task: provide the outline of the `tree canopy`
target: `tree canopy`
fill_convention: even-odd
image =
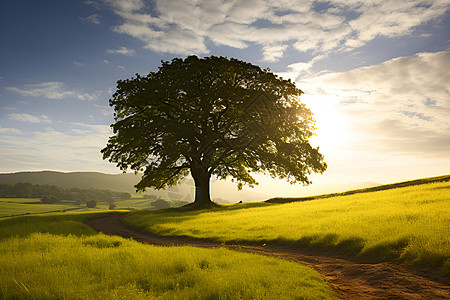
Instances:
[[[251,173],[261,172],[295,183],[310,184],[308,177],[312,172],[325,172],[326,165],[318,149],[311,146],[309,140],[314,135],[314,121],[311,111],[300,101],[301,91],[289,80],[284,80],[270,71],[240,60],[214,56],[202,58],[190,56],[183,60],[179,58],[163,62],[158,71],[117,82],[117,90],[109,101],[115,112],[115,123],[111,125],[113,133],[103,151],[103,158],[115,163],[124,172],[128,169],[145,172],[142,179],[136,186],[139,191],[151,186],[158,189],[177,184],[181,179],[191,174],[196,186],[195,206],[208,208],[211,204],[209,182],[212,176],[221,179],[232,178],[241,189],[243,184],[253,186],[257,183]]]

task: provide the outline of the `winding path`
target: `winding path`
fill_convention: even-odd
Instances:
[[[125,214],[114,214],[107,217],[89,220],[85,223],[97,231],[108,234],[131,238],[139,242],[151,244],[168,246],[177,245],[188,245],[200,247],[224,247],[235,250],[246,251],[275,256],[297,262],[312,267],[318,272],[341,299],[450,299],[450,278],[441,276],[432,270],[422,269],[408,269],[396,264],[383,262],[370,264],[358,262],[350,257],[341,257],[329,252],[320,252],[295,248],[290,246],[244,244],[234,245],[222,244],[186,237],[162,236],[140,232],[123,225],[120,220]]]

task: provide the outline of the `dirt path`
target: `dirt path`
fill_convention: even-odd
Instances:
[[[158,245],[189,245],[201,247],[225,247],[237,250],[254,252],[267,255],[272,255],[304,264],[313,268],[320,274],[341,299],[450,299],[450,278],[440,276],[436,273],[429,270],[422,269],[413,271],[392,263],[377,263],[373,264],[359,263],[348,258],[339,257],[330,253],[318,253],[288,246],[272,245],[253,245],[249,244],[231,245],[226,245],[185,237],[167,237],[138,232],[123,225],[120,221],[124,214],[115,214],[108,217],[90,220],[85,223],[94,229],[101,232],[133,239],[140,242]]]

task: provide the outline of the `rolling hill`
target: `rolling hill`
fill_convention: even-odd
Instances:
[[[134,192],[135,190],[133,186],[140,180],[140,176],[135,175],[131,173],[114,175],[94,172],[75,172],[67,173],[51,171],[38,171],[36,172],[24,172],[0,174],[0,183],[12,183],[27,182],[32,184],[47,185],[54,185],[65,189],[76,188],[87,189],[85,188],[104,189],[123,192]]]
[[[132,173],[118,174],[107,174],[96,172],[72,172],[68,173],[51,171],[38,171],[34,172],[26,172],[8,173],[0,174],[0,183],[9,183],[13,184],[21,182],[27,182],[32,184],[47,185],[54,185],[66,189],[75,188],[86,189],[90,188],[133,193],[137,192],[133,186],[139,182],[141,175]],[[212,197],[214,201],[224,204],[241,201],[245,202],[260,201],[270,198],[266,195],[254,192],[244,191],[238,191],[235,184],[229,182],[219,181],[212,181]],[[195,185],[192,179],[185,179],[179,185],[163,190],[147,189],[146,194],[151,194],[165,198],[184,200],[190,202],[194,200]]]

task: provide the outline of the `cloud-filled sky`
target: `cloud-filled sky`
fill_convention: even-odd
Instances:
[[[290,78],[304,91],[303,100],[315,115],[318,135],[311,142],[319,146],[330,168],[322,175],[312,175],[313,185],[367,181],[382,183],[446,174],[450,172],[450,52],[449,43],[450,21],[449,0],[337,0],[333,1],[255,0],[90,0],[84,1],[19,0],[0,2],[0,173],[36,170],[120,172],[114,165],[102,160],[100,153],[111,133],[109,125],[113,123],[112,110],[108,104],[117,80],[157,70],[161,61],[193,54],[200,56],[216,55],[236,58],[270,69],[283,78]],[[260,184],[254,191],[275,196],[291,196],[300,193],[304,188],[258,176]]]

